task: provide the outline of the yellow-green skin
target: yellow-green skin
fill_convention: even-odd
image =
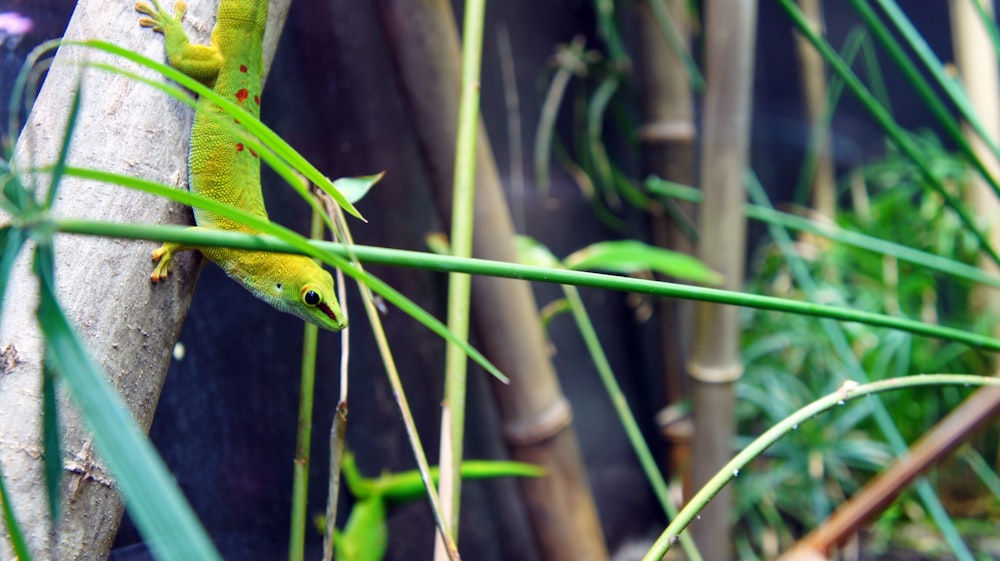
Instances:
[[[183,1],[175,2],[173,15],[168,14],[156,0],[151,5],[143,1],[136,4],[136,9],[147,17],[140,18],[140,25],[164,34],[166,51],[170,65],[213,89],[219,95],[233,100],[254,116],[259,116],[262,69],[262,49],[269,0],[221,0],[209,45],[191,44],[180,23],[187,9]],[[321,327],[335,331],[345,328],[347,323],[338,304],[332,276],[309,258],[303,256],[166,243],[152,253],[158,263],[151,276],[153,283],[165,279],[172,268],[174,255],[179,251],[197,249],[256,296],[282,311],[294,314]],[[267,219],[261,188],[259,156],[235,131],[231,118],[217,106],[203,99],[198,102],[192,130],[189,157],[189,183],[191,191]],[[218,229],[257,234],[256,230],[217,214],[196,208],[194,212],[198,228]]]

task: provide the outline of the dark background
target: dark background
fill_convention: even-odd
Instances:
[[[180,341],[186,356],[172,365],[150,435],[227,559],[283,559],[286,554],[295,435],[302,322],[254,299],[212,265],[205,269]],[[386,170],[386,178],[359,206],[370,223],[351,222],[357,243],[423,251],[425,234],[443,230],[381,32],[375,2],[299,0],[293,4],[264,96],[263,119],[330,177],[361,175]],[[616,232],[599,222],[573,182],[553,165],[552,200],[544,203],[532,191],[530,158],[537,119],[555,46],[583,34],[597,48],[591,2],[507,0],[489,3],[482,84],[482,110],[518,231],[543,241],[558,257],[598,240],[647,236],[642,215],[630,216],[630,229]],[[564,316],[550,326],[555,362],[569,400],[610,551],[657,534],[664,522],[571,321]],[[794,46],[788,20],[775,2],[760,1],[752,147],[752,165],[776,202],[789,199],[807,145]],[[348,442],[366,475],[412,469],[415,465],[368,326],[352,286],[351,387]],[[622,294],[586,290],[582,292],[613,366],[651,443],[660,445],[651,418],[664,403],[654,322],[641,323]],[[460,541],[465,559],[488,560],[538,558],[513,482],[470,482],[465,486]],[[428,455],[436,459],[444,343],[396,309],[384,321]],[[0,12],[15,11],[34,20],[34,30],[21,40],[0,37],[0,92],[7,92],[30,46],[62,34],[73,3],[51,0],[0,0]],[[338,336],[323,332],[320,344],[309,512],[324,509],[328,429],[337,396]],[[497,44],[499,27],[509,30],[517,81],[528,194],[519,198],[510,194],[509,115],[504,102]],[[844,95],[833,128],[840,172],[880,156],[884,140],[848,93]],[[488,377],[476,368],[470,375],[466,452],[469,458],[505,458]],[[420,502],[391,508],[389,559],[408,559],[414,553],[429,555],[432,536],[429,508]],[[436,315],[443,318],[446,276],[411,270],[372,267],[373,272]],[[899,2],[942,60],[950,58],[946,2]],[[272,175],[264,172],[264,192],[272,219],[305,232],[308,222],[307,208]],[[857,19],[844,2],[826,2],[830,41],[838,48]],[[925,114],[914,96],[893,95],[893,110],[904,128],[921,127]],[[125,517],[114,559],[144,559],[140,537]],[[626,141],[611,147],[615,161],[638,175],[638,149]],[[539,306],[561,296],[557,286],[535,286]],[[882,66],[891,92],[906,88],[888,64]],[[561,133],[569,144],[572,124],[565,106],[560,119]],[[0,133],[7,133],[7,102],[0,103]],[[629,39],[628,7],[622,3],[622,31]],[[570,95],[587,95],[586,86],[575,86]]]

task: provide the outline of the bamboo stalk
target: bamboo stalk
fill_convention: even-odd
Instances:
[[[549,477],[519,481],[523,495],[544,557],[551,560],[607,559],[607,553],[593,500],[588,486],[579,448],[570,420],[570,412],[546,352],[535,300],[527,284],[476,276],[472,282],[473,325],[482,340],[486,353],[512,380],[510,387],[497,387],[495,393],[513,458],[545,467]],[[443,0],[415,3],[408,0],[383,0],[379,5],[383,27],[392,50],[401,83],[441,212],[447,218],[451,212],[451,177],[454,162],[459,84],[459,39],[450,3]],[[474,255],[511,262],[516,261],[513,243],[514,231],[487,136],[481,125],[477,145]]]
[[[802,84],[810,130],[815,131],[821,127],[825,127],[825,115],[827,107],[827,89],[826,66],[821,56],[804,37],[796,34],[796,47],[800,63]],[[808,158],[815,163],[811,180],[807,179],[812,188],[813,207],[820,215],[833,218],[836,208],[836,194],[830,134],[826,132],[820,136],[814,134],[810,138],[819,138],[818,144],[809,146],[818,152]],[[822,0],[799,0],[800,9],[818,34],[823,35],[825,30],[822,7]]]
[[[455,161],[452,200],[451,248],[454,256],[471,257],[472,251],[476,186],[475,179],[479,115],[479,87],[485,14],[485,0],[473,0],[466,3],[463,33],[460,95],[455,143]],[[457,344],[449,343],[446,348],[445,367],[445,393],[441,420],[440,477],[439,489],[442,497],[443,515],[448,521],[452,540],[457,541],[460,508],[468,357]],[[463,340],[468,338],[470,315],[471,276],[452,272],[449,276],[448,307],[448,328]],[[443,539],[439,536],[435,540],[434,560],[446,559]]]
[[[745,219],[742,210],[746,198],[744,184],[748,154],[756,12],[756,0],[727,1],[712,0],[706,3],[706,81],[705,114],[701,147],[701,183],[705,198],[699,210],[700,237],[699,256],[709,267],[723,275],[723,286],[736,291],[741,287],[745,260]],[[696,312],[693,354],[687,368],[694,381],[695,432],[693,450],[694,487],[700,488],[731,456],[735,428],[733,384],[743,373],[740,351],[738,308],[700,303]],[[729,518],[731,499],[729,489],[723,489],[704,510],[700,521],[692,530],[698,547],[707,560],[722,560],[731,557]]]
[[[644,123],[641,134],[645,173],[689,186],[695,183],[695,141],[697,135],[694,122],[693,96],[687,68],[681,56],[669,43],[656,17],[654,2],[663,3],[663,0],[649,0],[638,4],[637,24],[641,46],[639,60],[642,84]],[[660,299],[660,311],[666,399],[668,404],[677,403],[690,394],[683,367],[687,359],[690,346],[689,330],[681,328],[691,322],[692,304],[681,300]],[[677,430],[690,427],[690,423],[680,422],[662,428],[670,447],[669,466],[672,473],[684,474],[684,496],[691,497],[690,460],[690,430]],[[656,245],[689,254],[694,253],[694,240],[690,240],[678,223],[671,220],[661,205],[653,208],[653,234]],[[670,21],[684,46],[689,45],[691,25],[686,0],[666,0],[664,8]],[[694,204],[680,202],[678,209],[693,222]]]
[[[991,40],[971,2],[978,2],[992,18],[994,11],[992,0],[951,0],[953,46],[957,65],[969,99],[984,128],[984,132],[996,144],[1000,139],[1000,80],[997,69],[997,55]],[[995,217],[1000,216],[1000,202],[991,188],[979,175],[970,174],[965,196],[968,205],[989,229],[987,238],[994,247],[1000,247],[1000,225]],[[975,154],[994,177],[1000,176],[1000,164],[991,151],[973,129],[964,124],[962,133],[970,143]],[[970,303],[973,309],[989,314],[1000,313],[1000,291],[980,285],[975,289]],[[1000,274],[1000,268],[989,259],[982,259],[979,266],[989,273]],[[995,336],[1000,334],[1000,325],[995,325],[992,332]],[[1000,363],[994,360],[994,368],[1000,367]]]

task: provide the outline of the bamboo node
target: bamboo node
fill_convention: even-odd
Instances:
[[[553,437],[570,425],[572,421],[572,409],[568,402],[565,398],[560,397],[549,406],[536,415],[520,422],[508,423],[504,428],[504,436],[511,445],[535,445]]]
[[[691,377],[698,381],[708,383],[730,383],[734,382],[740,378],[744,371],[744,366],[738,362],[724,366],[704,366],[692,361],[688,363],[688,372]]]
[[[645,124],[639,130],[639,135],[642,142],[651,143],[676,142],[695,139],[696,133],[695,127],[691,121],[681,120],[675,120],[673,121],[659,121]]]

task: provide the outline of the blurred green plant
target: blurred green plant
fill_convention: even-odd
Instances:
[[[791,544],[802,529],[811,528],[827,517],[835,507],[893,458],[889,446],[874,436],[879,433],[866,400],[826,422],[808,425],[786,437],[757,462],[767,481],[737,480],[737,510],[743,550],[768,556]],[[970,331],[986,333],[995,320],[971,306],[972,282],[850,245],[840,244],[806,233],[793,246],[817,284],[817,295],[826,303],[893,316],[917,318],[936,324],[940,318]],[[839,384],[844,366],[826,333],[816,321],[763,311],[745,310],[745,376],[738,382],[740,434],[757,434],[820,394],[829,392]],[[929,189],[910,159],[889,144],[884,159],[860,169],[853,177],[852,209],[836,216],[837,227],[905,245],[959,263],[976,264],[977,241],[937,192]],[[987,356],[972,348],[862,324],[844,324],[852,350],[871,380],[929,372],[991,374]],[[932,393],[904,389],[881,397],[906,442],[913,442],[968,394],[962,388],[948,387]],[[802,300],[809,298],[793,277],[786,257],[770,243],[761,249],[748,291]],[[959,158],[947,152],[930,132],[910,136],[912,145],[918,147],[925,163],[954,198],[959,198],[967,170]],[[912,504],[901,511],[922,511],[911,495]],[[890,516],[882,525],[891,525],[900,518]]]

